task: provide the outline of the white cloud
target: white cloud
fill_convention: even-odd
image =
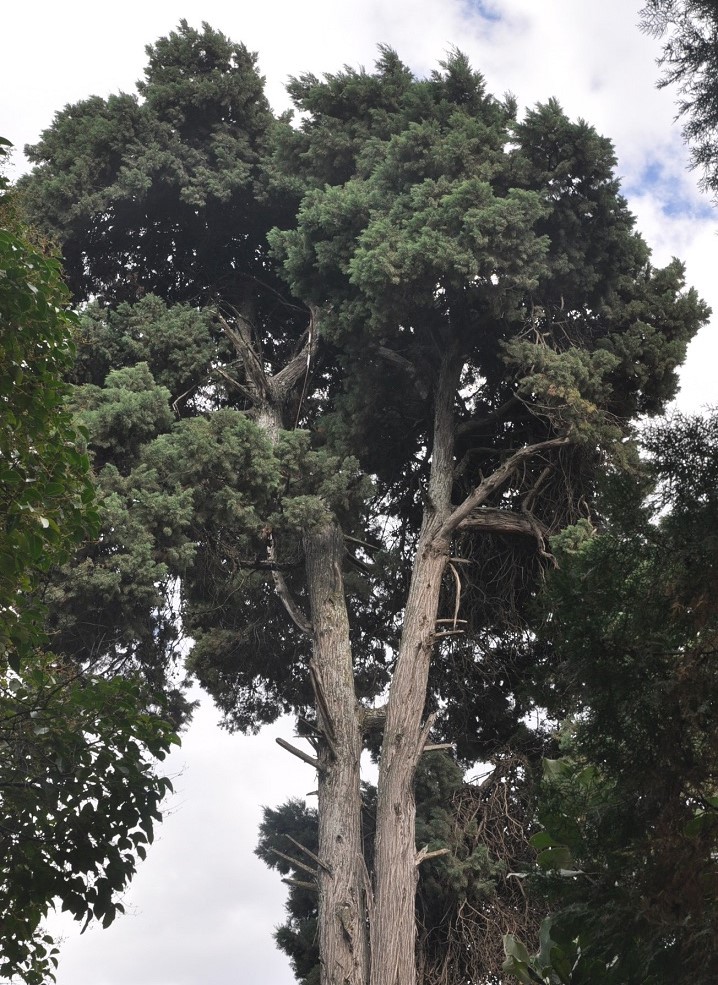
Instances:
[[[234,982],[240,968],[243,980],[279,985],[293,981],[286,958],[274,949],[271,937],[274,927],[281,922],[285,892],[278,875],[268,870],[254,854],[263,805],[276,805],[291,796],[303,797],[316,782],[311,770],[275,745],[274,736],[292,737],[292,724],[287,718],[258,737],[239,737],[220,730],[218,715],[205,699],[182,745],[162,766],[173,779],[175,791],[166,804],[167,818],[157,829],[157,837],[126,896],[127,916],[119,918],[107,931],[94,926],[80,937],[79,927],[65,917],[52,921],[51,927],[65,936],[57,985],[116,985],[127,982],[144,985],[196,985],[197,981]]]

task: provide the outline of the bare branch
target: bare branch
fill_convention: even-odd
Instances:
[[[243,364],[248,377],[256,391],[255,398],[265,403],[269,395],[269,384],[262,363],[254,347],[250,325],[239,313],[235,312],[236,325],[231,325],[220,313],[216,314],[225,333],[232,343]]]
[[[461,581],[456,567],[449,561],[448,565],[454,577],[456,586],[456,595],[454,612],[453,617],[452,629],[455,631],[457,627],[458,615],[460,609],[461,599]]]
[[[284,877],[281,881],[286,884],[292,886],[309,890],[315,892],[319,891],[318,884],[288,877]]]
[[[292,857],[270,846],[270,851],[274,854],[288,862],[292,865],[305,871],[313,876],[318,875],[317,870],[303,862]]]
[[[277,744],[318,771],[323,770],[318,760],[292,745],[284,739],[277,737],[275,740]]]
[[[216,366],[212,371],[220,376],[233,387],[238,390],[244,397],[255,403],[258,396],[245,386],[231,376],[222,367]]]
[[[450,854],[450,849],[446,848],[438,849],[431,852],[427,850],[428,846],[424,846],[417,854],[415,858],[415,866],[417,867],[425,860]]]
[[[272,572],[272,576],[276,591],[279,598],[288,614],[297,627],[306,635],[311,637],[313,633],[313,628],[309,620],[298,606],[293,597],[282,572],[275,564],[275,548],[273,539],[270,532],[267,553]]]
[[[336,758],[336,752],[333,742],[336,736],[332,719],[327,704],[324,692],[324,688],[319,671],[313,659],[310,659],[309,666],[310,675],[317,705],[317,709],[321,719],[322,730]]]
[[[354,543],[371,551],[379,551],[382,549],[382,545],[372,544],[353,536],[344,533],[344,540]]]
[[[437,712],[432,712],[428,717],[420,732],[416,755],[416,761],[421,756],[427,743],[428,737],[437,717]]]
[[[288,588],[282,572],[277,567],[272,566],[271,570],[275,588],[280,599],[290,617],[295,624],[305,635],[312,636],[313,630],[311,623],[295,602]]]
[[[429,744],[427,743],[423,749],[423,753],[442,750],[446,749],[450,749],[455,750],[456,746],[455,743],[435,743]]]
[[[315,862],[321,868],[331,876],[333,876],[333,873],[330,867],[311,851],[295,839],[290,834],[285,834],[285,837],[298,849],[303,852]]]
[[[543,470],[534,484],[523,499],[521,504],[523,512],[529,512],[531,509],[538,493],[541,487],[549,477],[553,471],[552,465],[547,465]]]

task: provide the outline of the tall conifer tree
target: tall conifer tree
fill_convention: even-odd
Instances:
[[[206,26],[202,34],[184,26],[153,47],[141,105],[132,96],[66,109],[33,152],[38,168],[26,183],[27,202],[66,244],[77,290],[109,300],[155,292],[137,305],[90,309],[85,321],[89,346],[77,369],[77,405],[90,434],[107,521],[106,534],[83,561],[87,590],[122,600],[108,631],[88,625],[69,581],[58,584],[57,632],[68,640],[106,640],[161,681],[172,638],[170,602],[179,594],[183,626],[194,642],[189,665],[236,729],[252,729],[291,710],[314,751],[293,750],[318,772],[317,884],[321,977],[325,985],[414,985],[416,871],[427,855],[415,846],[414,775],[423,753],[439,738],[455,741],[464,757],[489,753],[522,726],[520,636],[534,580],[550,561],[549,536],[591,512],[596,474],[625,457],[631,418],[660,411],[676,389],[675,369],[707,311],[684,285],[680,263],[656,270],[617,186],[612,146],[583,121],[571,122],[554,100],[517,119],[515,104],[490,97],[480,76],[457,51],[428,79],[416,79],[392,50],[383,49],[375,69],[295,79],[289,89],[302,116],[298,126],[268,117],[251,59]],[[164,145],[137,170],[139,121],[120,132],[110,160],[89,138],[120,102],[132,122],[156,113]],[[362,854],[360,754],[367,742],[380,750],[373,855]],[[95,177],[94,193],[72,204],[76,160]],[[222,210],[215,226],[206,209],[218,186]],[[242,111],[224,119],[225,87]],[[239,154],[243,180],[225,180]],[[205,75],[207,51],[223,53]],[[188,344],[194,366],[176,349]]]

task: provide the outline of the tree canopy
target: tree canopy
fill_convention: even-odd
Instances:
[[[647,429],[642,438],[649,457],[642,481],[615,478],[606,494],[611,507],[599,534],[585,523],[560,535],[556,547],[561,566],[550,576],[543,639],[550,649],[547,702],[554,714],[564,718],[561,757],[549,761],[539,814],[544,830],[533,839],[553,915],[550,937],[560,945],[557,957],[544,963],[560,982],[642,983],[713,982],[717,969],[716,934],[718,802],[716,798],[715,697],[716,613],[715,608],[717,419],[714,412],[704,417],[676,417]],[[576,964],[570,976],[561,971],[567,960]]]

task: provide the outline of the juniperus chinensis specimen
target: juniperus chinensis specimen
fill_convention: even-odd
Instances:
[[[515,103],[488,95],[482,78],[457,51],[427,79],[416,79],[392,50],[382,49],[375,70],[300,77],[289,85],[302,122],[234,114],[231,138],[251,149],[250,177],[227,190],[226,209],[247,210],[247,226],[217,224],[210,254],[232,262],[183,265],[181,290],[164,247],[126,268],[124,246],[105,235],[101,265],[88,253],[75,285],[113,303],[87,314],[88,349],[78,365],[76,403],[90,432],[108,533],[86,557],[88,580],[97,572],[122,603],[105,638],[160,680],[168,667],[175,604],[194,643],[189,666],[225,713],[228,727],[249,730],[292,710],[313,751],[293,750],[318,773],[317,868],[308,881],[318,891],[317,928],[323,983],[413,985],[416,979],[415,887],[422,858],[415,843],[414,775],[427,745],[455,741],[461,758],[489,757],[507,740],[532,743],[521,720],[531,705],[525,638],[527,601],[544,566],[551,563],[550,536],[592,512],[597,474],[627,461],[631,418],[659,412],[676,390],[675,370],[707,310],[685,284],[679,262],[657,270],[620,193],[611,144],[584,121],[571,122],[554,100],[518,118]],[[201,215],[225,164],[206,156],[226,130],[217,107],[197,118],[183,108],[203,98],[203,52],[230,44],[205,26],[203,35],[184,26],[152,48],[144,106],[163,117],[187,176],[166,191]],[[106,215],[104,202],[133,160],[133,134],[119,135],[114,170],[92,198],[55,208],[48,191],[73,177],[72,160],[103,161],[80,126],[73,138],[70,107],[33,151],[38,167],[24,189],[35,215],[47,215],[69,251],[89,248],[83,232]],[[153,196],[125,226],[172,239],[178,258],[204,249],[194,226],[157,213]],[[359,755],[367,743],[379,752],[375,839],[370,859],[362,851]],[[57,612],[58,633],[93,633],[70,598]],[[224,75],[239,78],[225,57],[210,73],[219,104]],[[194,371],[178,353],[187,338],[198,355]],[[139,305],[116,306],[127,284]],[[176,67],[157,76],[157,51]],[[110,103],[82,109],[103,119]],[[145,111],[129,97],[129,117]],[[257,77],[242,82],[255,93]]]

